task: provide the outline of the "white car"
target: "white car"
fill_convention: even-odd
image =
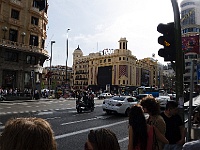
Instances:
[[[99,95],[98,98],[101,99],[111,98],[113,95],[109,93],[103,93]]]
[[[170,96],[158,96],[160,97],[156,97],[156,99],[159,103],[161,108],[165,108],[167,103],[167,102],[171,100]]]
[[[115,96],[109,99],[104,100],[102,106],[103,112],[104,110],[107,114],[111,114],[113,112],[121,114],[126,114],[124,115],[128,116],[129,111],[132,106],[138,103],[137,99],[135,97],[129,96]]]

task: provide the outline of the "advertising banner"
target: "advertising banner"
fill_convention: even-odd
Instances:
[[[196,36],[182,37],[182,49],[185,53],[185,54],[190,52],[194,52],[195,53],[200,54],[199,49],[199,35],[194,35]]]

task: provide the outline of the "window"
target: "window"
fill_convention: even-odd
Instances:
[[[29,44],[31,45],[38,46],[38,36],[32,35],[30,35],[30,39]]]
[[[17,30],[11,29],[10,28],[9,35],[9,40],[12,41],[17,42],[18,32]]]
[[[11,18],[13,18],[19,20],[19,11],[14,9],[12,9],[11,12]]]
[[[26,63],[29,64],[36,65],[36,57],[34,56],[27,55],[26,59]]]
[[[32,16],[31,19],[31,24],[39,26],[38,25],[39,19],[35,17]]]
[[[111,62],[111,59],[108,59],[108,62]]]
[[[33,7],[39,8],[39,1],[37,0],[33,0],[32,8]]]
[[[121,60],[121,57],[119,57],[119,60]]]
[[[5,61],[18,62],[18,53],[16,52],[6,51],[5,54]]]
[[[125,57],[123,57],[123,60],[125,60]]]

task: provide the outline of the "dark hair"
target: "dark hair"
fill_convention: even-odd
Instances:
[[[108,129],[103,128],[98,130],[93,131],[95,130],[90,130],[90,134],[89,132],[88,137],[89,142],[91,142],[94,150],[120,150],[120,147],[116,136],[115,133]]]
[[[136,148],[134,147],[139,146],[140,148],[140,150],[146,150],[147,146],[147,140],[148,136],[147,131],[147,125],[145,117],[143,113],[143,111],[141,107],[142,106],[136,105],[135,105],[131,107],[129,114],[129,125],[132,127],[133,131],[133,148]]]
[[[171,109],[177,108],[178,107],[178,103],[174,101],[168,101],[166,105],[166,109],[165,107],[166,110]]]
[[[157,100],[152,96],[147,96],[140,101],[140,105],[144,108],[146,108],[149,113],[154,116],[155,115],[159,115],[160,113],[160,106]]]
[[[56,150],[56,144],[52,129],[49,123],[43,119],[39,118],[17,118],[15,119],[11,119],[6,123],[5,128],[2,133],[0,141],[0,150]]]

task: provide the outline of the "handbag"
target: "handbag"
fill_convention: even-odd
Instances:
[[[154,127],[153,128],[153,139],[152,150],[159,150],[159,147],[156,135]]]

